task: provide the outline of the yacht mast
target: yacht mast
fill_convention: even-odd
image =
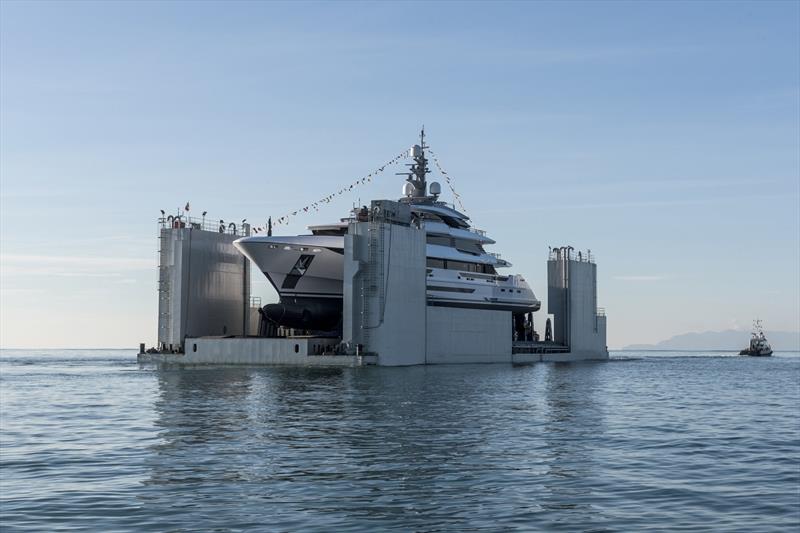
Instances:
[[[427,197],[427,189],[426,176],[430,171],[427,166],[428,161],[425,155],[424,151],[426,147],[424,139],[425,135],[423,126],[420,135],[420,143],[413,146],[410,151],[414,162],[411,166],[410,171],[407,175],[407,182],[411,184],[414,189],[412,197],[417,198],[423,198]]]

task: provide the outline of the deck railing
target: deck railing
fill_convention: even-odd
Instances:
[[[549,259],[554,261],[568,259],[568,260],[591,263],[595,263],[595,258],[590,249],[585,252],[581,251],[576,251],[570,247],[562,247],[560,248],[554,248],[550,249],[548,257]]]
[[[160,217],[158,221],[160,228],[174,228],[178,229],[183,228],[187,228],[205,231],[245,236],[250,234],[250,225],[246,223],[226,222],[223,220],[217,220],[204,217],[199,218],[184,215]]]

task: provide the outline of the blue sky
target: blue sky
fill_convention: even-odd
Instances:
[[[657,341],[682,332],[747,327],[759,315],[770,330],[800,330],[800,2],[448,3],[92,3],[2,2],[0,12],[0,344],[9,347],[128,347],[156,341],[156,219],[160,209],[174,210],[187,202],[219,219],[259,221],[305,205],[361,177],[413,143],[422,123],[474,222],[497,240],[495,248],[546,297],[546,247],[565,244],[592,249],[598,260],[600,304],[608,309],[610,346]],[[354,201],[399,196],[403,180],[386,172],[379,180],[281,229],[290,235],[345,215]],[[266,281],[256,277],[256,293],[272,297]]]

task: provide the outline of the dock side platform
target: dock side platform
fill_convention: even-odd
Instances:
[[[363,355],[333,354],[341,339],[329,337],[306,337],[268,338],[254,337],[206,337],[186,339],[185,353],[151,353],[143,352],[138,355],[138,362],[142,364],[190,365],[273,365],[355,367],[377,364],[377,355]]]

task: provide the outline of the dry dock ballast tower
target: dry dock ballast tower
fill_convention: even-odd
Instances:
[[[590,251],[575,253],[571,246],[551,249],[548,261],[548,312],[554,316],[553,333],[553,343],[566,346],[573,355],[579,357],[583,355],[590,357],[607,352],[606,343],[606,318],[604,309],[597,308],[597,267]]]
[[[184,339],[205,336],[242,336],[250,333],[250,264],[232,245],[234,240],[250,233],[249,225],[211,221],[180,216],[159,219],[158,345],[159,349],[165,352],[184,352]]]

